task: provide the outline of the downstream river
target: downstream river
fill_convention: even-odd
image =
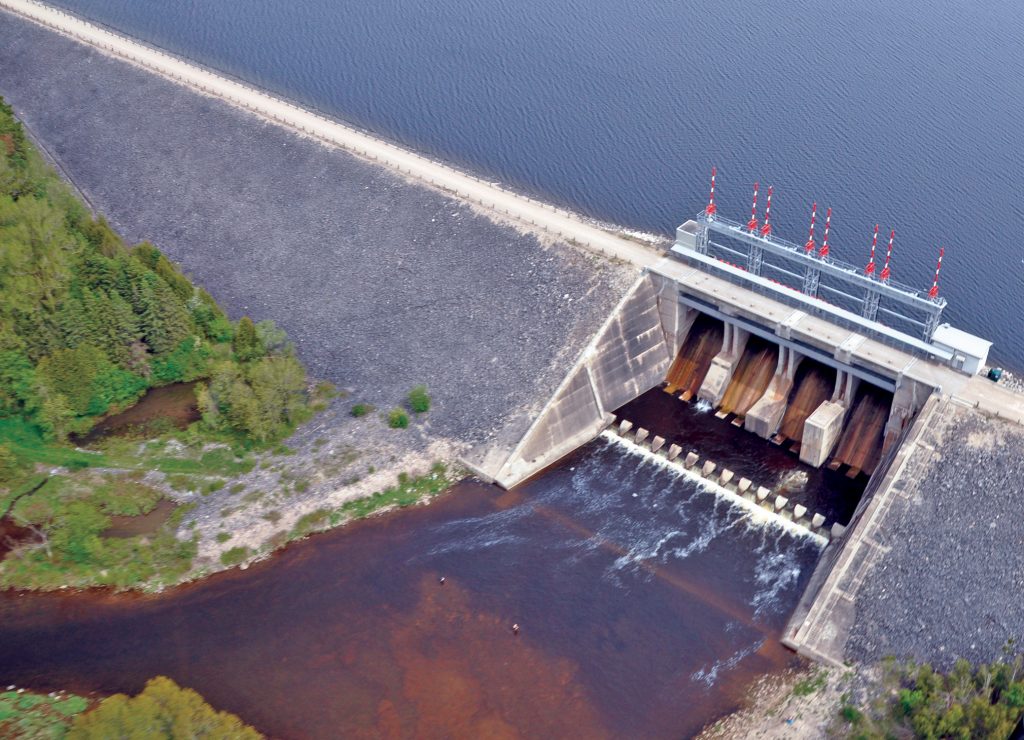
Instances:
[[[748,513],[611,440],[599,439],[545,475],[513,492],[464,481],[431,505],[365,520],[292,546],[271,560],[156,597],[97,594],[0,595],[0,684],[81,691],[136,691],[154,674],[168,675],[276,737],[684,737],[737,706],[751,680],[797,661],[777,639],[821,551],[820,541],[751,520]]]

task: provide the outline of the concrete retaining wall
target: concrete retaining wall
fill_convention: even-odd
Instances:
[[[485,462],[470,466],[478,475],[508,488],[516,485],[595,437],[614,417],[610,412],[659,384],[663,379],[672,357],[663,327],[655,287],[646,273],[634,285],[583,353],[553,396],[523,437],[507,455],[497,455],[494,450],[482,457]]]

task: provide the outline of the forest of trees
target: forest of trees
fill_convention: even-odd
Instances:
[[[259,443],[279,438],[300,421],[307,408],[305,373],[286,338],[269,322],[254,323],[246,317],[233,325],[207,292],[196,287],[154,245],[143,243],[129,248],[101,217],[97,221],[37,154],[9,106],[0,97],[0,417],[18,417],[38,427],[49,440],[60,441],[90,428],[101,415],[130,406],[149,388],[175,382],[202,379],[198,394],[204,422],[211,429],[233,432]],[[0,448],[0,467],[6,464]]]

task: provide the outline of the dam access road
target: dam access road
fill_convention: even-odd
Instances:
[[[550,206],[544,206],[354,131],[35,3],[0,0],[0,91],[65,172],[129,241],[152,240],[236,315],[272,318],[287,329],[312,373],[353,390],[353,399],[336,404],[319,430],[358,439],[361,428],[343,412],[354,399],[395,405],[416,382],[430,385],[437,409],[402,441],[421,450],[430,439],[445,438],[458,450],[525,429],[635,278],[637,265],[651,265],[661,254]],[[947,665],[959,655],[985,661],[999,657],[1004,639],[1024,635],[1024,614],[1008,600],[1020,591],[1024,554],[1019,528],[1024,437],[1017,425],[991,415],[1020,419],[1021,398],[972,378],[955,391],[946,386],[916,438],[911,440],[862,520],[839,550],[840,563],[825,582],[813,585],[817,598],[795,643],[824,660],[872,659],[893,651]],[[341,482],[327,479],[296,500],[283,526],[324,501]],[[314,445],[308,433],[299,452]],[[219,507],[215,494],[203,506]],[[34,14],[35,22],[10,11]]]

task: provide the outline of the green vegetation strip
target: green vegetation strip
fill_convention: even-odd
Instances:
[[[435,496],[451,487],[460,475],[458,471],[451,471],[444,463],[436,462],[428,473],[420,476],[412,477],[405,473],[398,475],[398,484],[373,495],[348,502],[335,509],[319,509],[305,515],[298,520],[290,535],[291,539],[300,538],[318,530],[336,526],[348,520],[363,518],[387,508],[410,506]]]

